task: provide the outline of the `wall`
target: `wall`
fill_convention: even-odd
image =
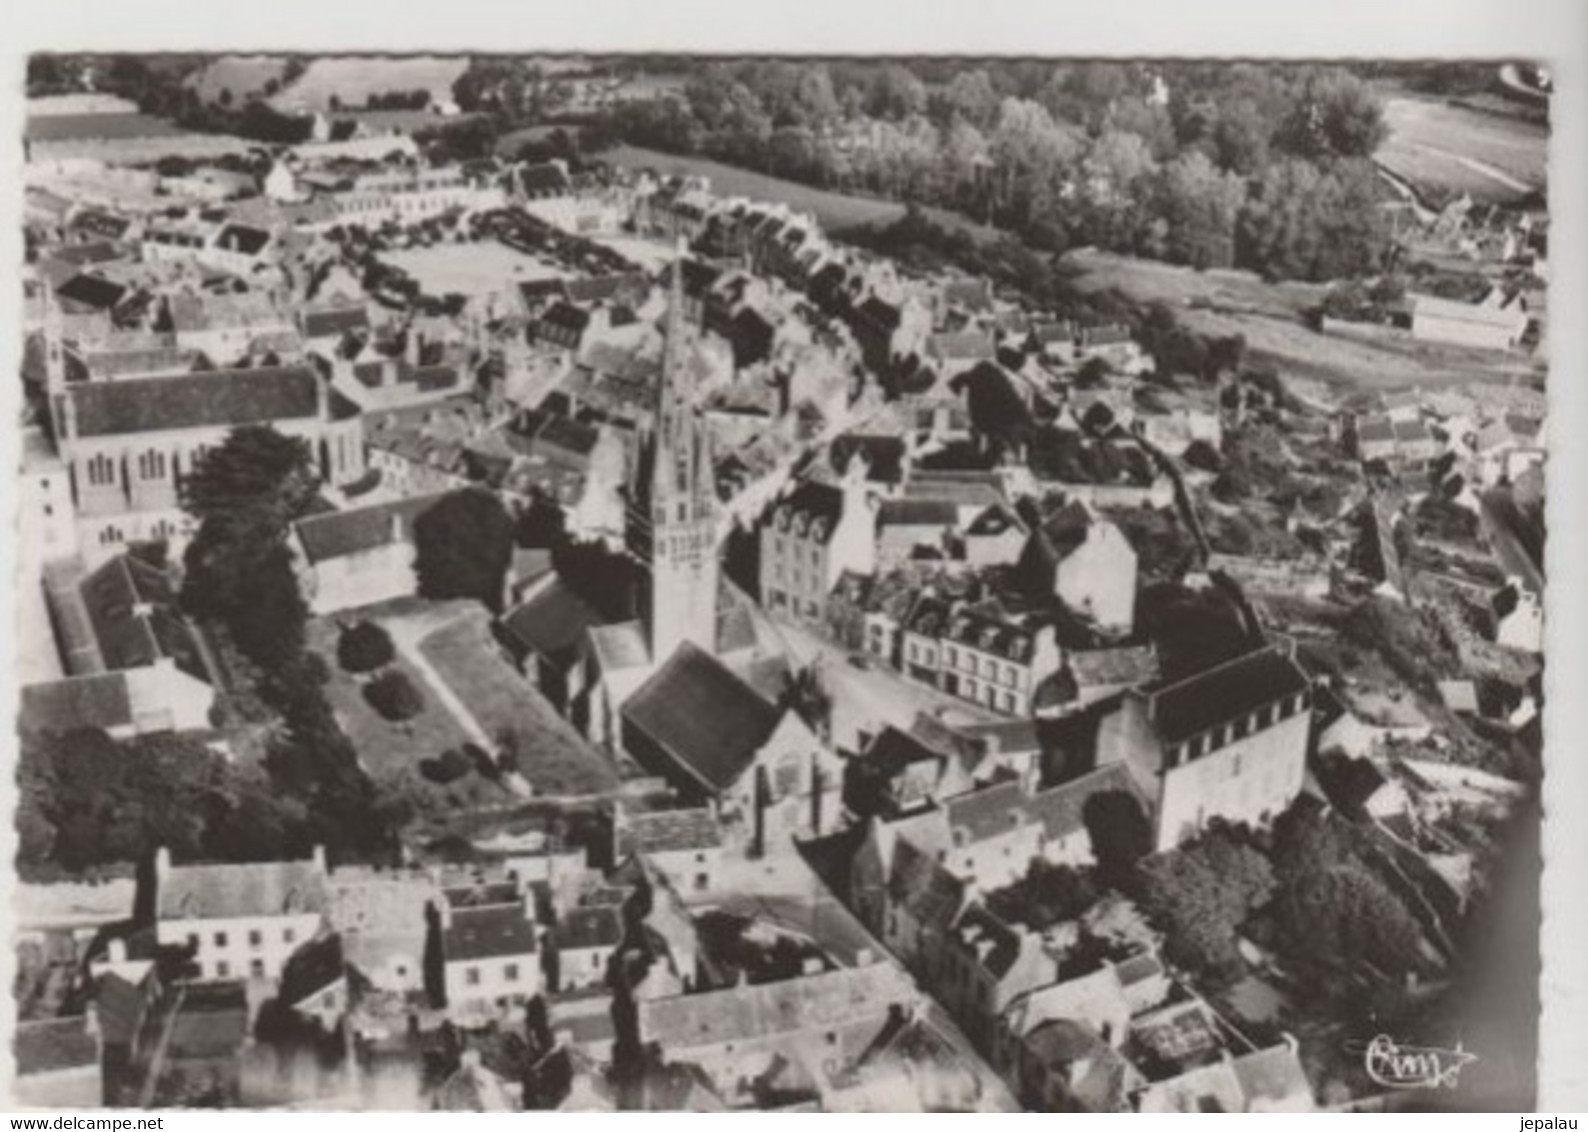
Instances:
[[[312,913],[201,920],[161,920],[157,927],[157,937],[162,944],[185,944],[191,934],[197,936],[199,944],[196,960],[204,978],[245,978],[251,974],[253,961],[261,962],[265,978],[278,978],[285,963],[292,953],[315,936],[322,923],[321,915]],[[259,943],[252,942],[250,932],[259,933]],[[218,936],[224,936],[225,943],[217,942]]]
[[[1164,851],[1190,838],[1212,817],[1222,817],[1234,823],[1258,824],[1286,809],[1302,789],[1311,719],[1310,710],[1303,710],[1271,727],[1166,772],[1160,801],[1157,850]]]

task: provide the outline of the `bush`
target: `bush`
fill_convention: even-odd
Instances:
[[[495,758],[488,752],[474,743],[464,743],[461,753],[473,769],[483,777],[492,781],[500,780],[502,769]]]
[[[455,749],[448,749],[439,758],[422,760],[419,768],[422,776],[439,786],[446,786],[466,776],[474,766],[469,756]]]
[[[343,631],[338,641],[338,662],[345,671],[356,674],[372,672],[389,664],[395,659],[395,650],[392,640],[384,628],[374,622],[360,621]]]
[[[403,672],[391,670],[381,674],[367,685],[364,691],[367,702],[387,721],[398,722],[412,718],[424,709],[424,701],[422,696]]]

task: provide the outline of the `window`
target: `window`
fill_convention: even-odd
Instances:
[[[196,952],[200,944],[200,936],[196,933],[189,933],[187,937],[187,947]]]
[[[216,932],[214,935],[214,945],[217,947],[226,947],[228,944],[228,937],[226,932]]]
[[[251,977],[258,978],[263,978],[265,975],[265,965],[263,959],[251,959],[249,968]]]
[[[257,930],[250,930],[248,934],[248,941],[251,948],[258,948],[262,945],[263,935],[261,931]]]
[[[596,951],[591,956],[591,968],[598,971],[602,965],[603,958],[600,952]]]
[[[406,978],[408,974],[408,970],[405,964],[398,964],[395,969],[396,976],[399,978]]]
[[[295,942],[295,930],[292,928],[287,928],[283,930],[282,937],[284,943],[291,944]]]
[[[1016,668],[1012,665],[1005,665],[1005,671],[1004,682],[1011,687],[1017,686],[1018,682],[1018,673]]]
[[[945,650],[945,665],[951,668],[957,666],[957,650],[951,646]]]
[[[115,480],[115,470],[114,463],[107,455],[99,454],[89,460],[87,470],[89,483],[99,485],[112,484]]]
[[[504,981],[511,982],[517,982],[519,977],[519,966],[515,963],[509,963],[504,965],[503,970],[503,975]]]
[[[470,967],[465,969],[465,984],[471,986],[478,986],[480,983],[480,972],[478,967]]]
[[[697,891],[705,891],[709,886],[709,878],[707,873],[697,873],[694,879],[694,886]]]
[[[218,961],[215,966],[216,977],[222,979],[228,978],[230,974],[230,969],[229,964],[225,961]]]

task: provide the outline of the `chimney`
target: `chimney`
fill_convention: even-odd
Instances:
[[[460,1052],[459,1059],[460,1070],[473,1072],[480,1068],[481,1060],[479,1051],[472,1047],[466,1047]]]
[[[825,970],[825,964],[822,958],[818,956],[809,956],[803,960],[802,967],[802,975],[807,976],[819,975]]]
[[[323,844],[316,844],[313,849],[312,860],[315,869],[318,873],[325,874],[327,871],[327,867],[325,851]]]
[[[157,850],[155,860],[155,872],[157,879],[163,880],[171,872],[171,859],[168,847],[162,845]]]
[[[872,965],[875,960],[875,956],[870,948],[861,948],[856,952],[855,961],[855,967],[866,967]]]
[[[404,358],[409,366],[416,367],[421,364],[420,360],[422,355],[422,339],[418,330],[411,322],[404,334]]]
[[[115,937],[108,942],[108,962],[115,964],[124,964],[127,960],[127,951],[125,938]]]

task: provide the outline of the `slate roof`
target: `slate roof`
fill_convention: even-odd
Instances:
[[[805,1031],[830,1030],[852,1023],[886,1016],[891,1006],[907,1007],[917,998],[908,976],[892,962],[877,962],[864,967],[842,968],[806,977],[644,1001],[639,1004],[640,1037],[647,1041],[661,1041],[684,1049],[760,1039]]]
[[[650,284],[642,273],[622,273],[610,275],[582,278],[571,278],[565,281],[565,293],[572,302],[587,304],[622,300],[634,304],[642,304],[650,293]]]
[[[71,386],[67,391],[76,408],[78,434],[85,437],[246,425],[313,418],[318,414],[318,378],[307,368],[260,368],[248,370],[214,371],[188,375],[85,383]]]
[[[1025,821],[1021,806],[1024,796],[1020,782],[1005,781],[989,787],[949,799],[943,806],[951,829],[955,832],[957,844],[972,845],[1008,832],[1020,826]]]
[[[436,493],[386,503],[317,515],[297,521],[294,528],[310,563],[318,563],[391,545],[395,541],[411,541],[414,522],[448,493]],[[393,520],[397,525],[394,539]]]
[[[1124,763],[1115,763],[1097,769],[1070,781],[1033,795],[1022,802],[1025,819],[1043,824],[1045,840],[1058,841],[1085,830],[1085,807],[1092,798],[1106,793],[1123,792],[1142,802],[1140,792]]]
[[[81,583],[80,591],[105,667],[114,671],[148,666],[164,656],[172,656],[185,670],[201,669],[193,643],[177,609],[177,596],[170,580],[158,568],[124,553],[110,559]]]
[[[576,648],[589,628],[605,624],[601,614],[558,577],[540,589],[528,600],[508,612],[504,619],[504,628],[510,636],[527,650],[548,658],[563,657]]]
[[[1033,653],[1034,632],[1030,629],[971,609],[963,609],[951,613],[941,634],[944,638],[970,648],[1022,663],[1029,661]]]
[[[516,904],[454,909],[451,914],[451,925],[443,930],[443,951],[447,963],[533,954],[536,950],[535,923],[525,915],[523,905]]]
[[[958,511],[953,501],[926,499],[889,499],[881,501],[878,511],[878,527],[903,526],[955,526],[958,520]]]
[[[1306,690],[1311,686],[1300,668],[1272,644],[1203,671],[1151,693],[1149,710],[1154,725],[1164,742],[1175,743],[1201,733],[1217,725]]]
[[[933,335],[928,339],[927,348],[932,355],[941,359],[973,359],[984,360],[991,359],[996,355],[995,345],[991,336],[983,331],[964,331],[953,333],[942,333]]]
[[[860,453],[869,465],[868,479],[877,483],[896,484],[903,480],[906,446],[902,437],[843,434],[833,440],[829,449],[829,459],[834,470],[840,473],[846,472],[851,459]]]
[[[1067,658],[1069,667],[1078,685],[1084,687],[1145,684],[1159,678],[1157,651],[1150,645],[1141,646],[1068,652]]]
[[[97,276],[79,274],[61,284],[55,292],[57,298],[95,310],[108,311],[118,305],[127,295],[128,289],[121,285]]]
[[[715,657],[687,641],[629,699],[623,709],[624,724],[639,731],[677,765],[651,768],[659,772],[679,769],[713,792],[732,786],[773,731],[780,716],[777,710]]]
[[[833,485],[805,480],[787,497],[778,503],[774,511],[777,529],[782,530],[782,516],[787,515],[794,530],[803,536],[808,530],[824,544],[831,540],[842,517],[844,501],[843,491]]]
[[[301,318],[302,332],[307,339],[336,337],[349,332],[366,332],[370,327],[368,311],[361,305],[309,308],[302,311]]]
[[[240,981],[188,985],[170,1029],[166,1052],[172,1060],[227,1058],[235,1056],[248,1037],[249,1012],[246,985]]]
[[[594,626],[588,630],[591,647],[603,671],[612,672],[647,665],[650,659],[650,651],[643,624],[638,621],[628,621],[615,624]]]
[[[895,841],[887,888],[890,902],[910,912],[916,922],[925,925],[946,926],[951,924],[963,906],[967,895],[965,883],[950,872],[932,855],[922,851],[902,836]]]
[[[616,947],[622,940],[624,932],[622,919],[617,909],[610,906],[576,907],[566,912],[552,930],[552,940],[560,951],[587,949],[601,947]]]
[[[327,905],[324,869],[312,860],[228,864],[175,865],[158,881],[158,917],[164,920],[232,919],[323,912]]]
[[[720,848],[723,842],[721,825],[710,809],[702,807],[690,809],[625,813],[617,832],[619,859],[635,854],[695,851]]]
[[[27,686],[21,689],[19,729],[32,732],[61,732],[88,727],[105,730],[128,725],[132,722],[131,698],[124,673],[114,672],[75,677]]]
[[[1020,938],[1016,930],[982,906],[977,904],[967,908],[955,926],[955,936],[961,946],[977,953],[979,965],[996,979],[1002,979],[1012,969],[1020,954]]]

